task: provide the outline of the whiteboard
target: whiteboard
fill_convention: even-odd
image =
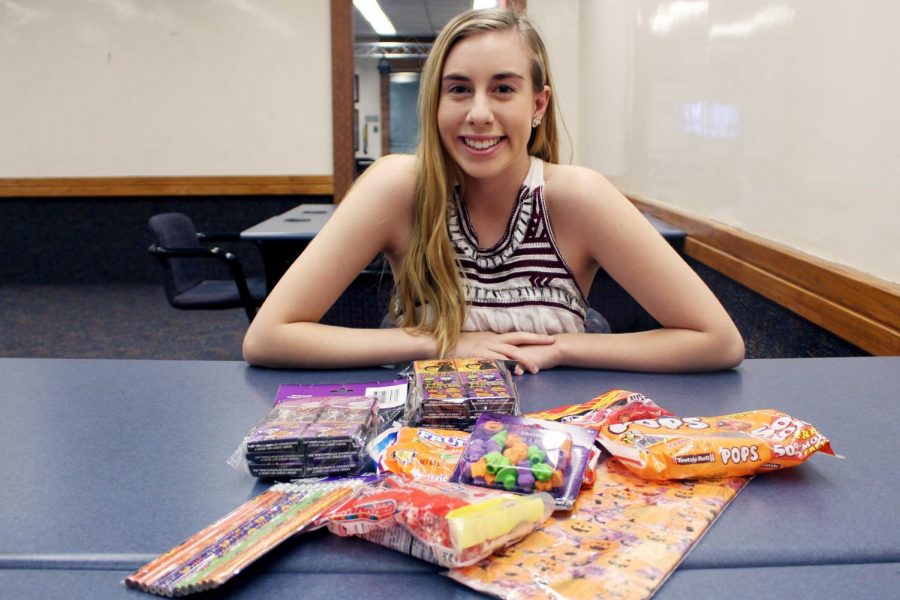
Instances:
[[[172,176],[211,175],[328,175],[333,174],[330,43],[330,8],[327,0],[4,0],[0,8],[0,178],[31,177]]]
[[[575,163],[598,169],[622,189],[887,280],[900,283],[900,73],[896,27],[900,19],[900,1],[869,0],[529,0],[528,10],[545,34],[564,111],[575,148]]]

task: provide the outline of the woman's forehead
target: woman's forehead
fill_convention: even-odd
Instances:
[[[530,54],[518,32],[513,30],[480,33],[463,39],[456,43],[449,53],[444,64],[442,77],[452,74],[467,75],[478,72],[509,72],[527,76],[530,69]]]

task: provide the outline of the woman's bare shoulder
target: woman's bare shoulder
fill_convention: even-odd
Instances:
[[[545,167],[545,196],[549,205],[566,208],[566,212],[584,210],[594,212],[627,200],[607,178],[595,170],[580,166],[551,164],[547,163]]]
[[[363,229],[382,240],[382,250],[399,256],[405,250],[413,220],[413,210],[415,202],[416,178],[417,169],[415,155],[386,155],[374,163],[358,178],[343,199],[335,216],[340,218],[340,222],[352,222],[355,229]]]
[[[373,186],[371,185],[383,186],[389,191],[414,193],[416,181],[416,157],[412,155],[392,154],[380,158],[365,171],[358,181],[358,185]]]

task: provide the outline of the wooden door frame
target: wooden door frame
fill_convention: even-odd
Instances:
[[[331,59],[332,73],[331,82],[332,102],[333,182],[334,203],[340,202],[353,180],[355,154],[353,146],[353,84],[354,62],[352,6],[352,0],[331,0]]]

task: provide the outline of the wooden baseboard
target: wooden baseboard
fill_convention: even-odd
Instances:
[[[623,192],[639,209],[686,230],[685,253],[695,259],[868,352],[877,355],[900,355],[900,285],[873,277],[715,222],[690,215],[634,193]]]
[[[277,175],[273,176],[195,176],[173,177],[96,177],[62,178],[10,178],[0,179],[0,197],[29,197],[160,196],[261,195],[333,195],[333,177],[329,175]]]

